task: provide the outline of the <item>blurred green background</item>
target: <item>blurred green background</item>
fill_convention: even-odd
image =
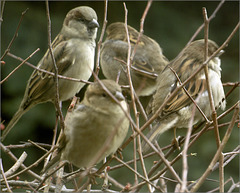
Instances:
[[[203,22],[202,11],[202,7],[206,7],[209,17],[220,1],[153,1],[152,5],[146,17],[144,28],[144,33],[157,41],[161,46],[166,57],[171,61],[179,53],[189,40],[197,29]],[[48,44],[47,29],[47,20],[45,8],[45,2],[32,2],[28,1],[22,2],[13,2],[7,1],[5,4],[1,29],[1,55],[3,54],[14,34],[23,10],[29,9],[24,17],[19,30],[18,35],[11,48],[10,52],[25,59],[36,49],[40,47],[40,51],[31,58],[29,62],[36,65],[45,53]],[[5,145],[12,144],[17,144],[21,141],[26,141],[30,139],[37,142],[47,143],[51,143],[52,132],[55,122],[55,111],[54,106],[50,103],[46,103],[37,106],[24,115],[8,136],[4,143]],[[27,81],[33,69],[24,64],[20,69],[3,84],[1,86],[1,118],[7,124],[17,109],[22,99]],[[219,45],[224,42],[239,20],[239,1],[226,1],[210,24],[209,34],[209,38],[217,42]],[[213,130],[203,135],[193,147],[189,149],[189,153],[197,152],[197,157],[189,157],[189,180],[197,180],[207,167],[212,157],[216,151],[216,145]],[[49,1],[52,26],[52,41],[60,30],[66,14],[69,10],[75,7],[85,5],[92,7],[97,13],[100,26],[103,24],[104,10],[104,1]],[[221,58],[222,60],[222,82],[234,82],[239,81],[239,32],[232,39]],[[126,5],[128,9],[128,24],[139,30],[140,22],[143,13],[147,3],[146,1],[127,1]],[[123,2],[117,1],[110,1],[108,5],[108,24],[119,21],[124,22],[124,11]],[[134,184],[134,174],[125,168],[109,173],[124,185],[128,182]],[[236,157],[232,162],[225,167],[225,180],[232,176],[235,182],[239,179],[239,157]],[[4,60],[6,64],[1,66],[1,80],[5,77],[21,62],[6,56]],[[224,152],[232,151],[239,143],[239,129],[235,127]],[[30,155],[25,162],[26,166],[37,160],[43,152],[34,148],[29,148],[25,150]],[[161,147],[170,143],[173,136],[171,131],[165,133],[159,142]],[[227,108],[235,104],[238,99],[238,91],[237,89],[227,98]],[[218,182],[207,181],[199,191],[205,191],[218,186]],[[124,153],[124,161],[130,160],[133,156],[132,143]],[[2,153],[3,163],[6,171],[13,163]],[[181,177],[182,163],[180,160],[174,167]],[[154,157],[150,159],[146,159],[148,169],[152,165],[152,161],[158,159],[158,157]],[[208,177],[218,180],[218,170]],[[21,155],[23,149],[19,149],[13,151],[16,156]],[[65,112],[70,102],[68,101],[63,103],[63,111]],[[221,121],[224,122],[231,120],[232,113]],[[227,127],[223,127],[220,132],[223,137]],[[187,130],[180,130],[177,135],[184,135]],[[203,31],[195,38],[198,39],[203,38]],[[84,89],[79,93],[79,97],[83,97]],[[97,42],[101,32],[101,27],[99,28]],[[231,88],[225,87],[225,94]],[[173,191],[175,187],[169,188],[169,191]],[[142,98],[143,103],[146,103],[144,98]],[[37,170],[41,169],[42,165],[40,165]],[[103,78],[101,72],[99,78]]]

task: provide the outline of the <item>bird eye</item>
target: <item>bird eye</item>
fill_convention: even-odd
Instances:
[[[85,22],[85,19],[83,18],[78,18],[77,20],[81,22]]]
[[[102,94],[103,97],[107,97],[107,94],[105,93]]]

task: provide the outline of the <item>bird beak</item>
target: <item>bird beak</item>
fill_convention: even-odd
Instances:
[[[222,50],[215,56],[217,57],[219,57],[226,51]]]
[[[93,19],[93,20],[89,22],[88,27],[91,28],[98,28],[99,26],[98,22],[96,21],[98,20]]]
[[[116,91],[115,96],[119,101],[123,101],[125,99],[122,93],[118,91]]]

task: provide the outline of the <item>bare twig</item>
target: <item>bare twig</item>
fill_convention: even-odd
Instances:
[[[206,122],[210,122],[204,113],[199,106],[195,101],[191,95],[189,93],[185,87],[183,87],[183,89],[186,94],[198,110],[201,114],[205,120]],[[182,86],[182,82],[174,69],[169,66],[168,66],[170,69],[174,74],[178,80],[180,86],[181,84]]]
[[[222,86],[235,86],[239,87],[240,86],[240,82],[227,82],[222,84],[224,85]]]
[[[238,145],[232,152],[226,153],[223,154],[224,158],[224,162],[223,167],[224,167],[229,163],[230,163],[232,159],[233,159],[238,155],[240,154],[240,145]],[[217,169],[218,167],[219,169],[219,163],[216,163],[214,167],[213,166],[213,171]]]
[[[131,54],[131,61],[133,61],[134,56],[136,52],[137,47],[138,43],[139,45],[140,39],[144,31],[144,25],[145,19],[147,15],[147,13],[148,13],[152,3],[152,0],[148,0],[147,6],[146,7],[143,13],[142,17],[140,21],[140,29],[137,40],[136,44],[134,45],[133,52]]]
[[[232,130],[233,127],[238,116],[239,111],[239,107],[238,105],[235,109],[234,113],[231,120],[231,123],[228,128],[222,141],[219,147],[210,164],[204,173],[200,178],[196,184],[195,184],[191,190],[191,192],[196,192],[200,187],[207,177],[211,172],[214,166],[219,158],[219,157],[227,142],[231,134]]]
[[[28,60],[37,52],[40,50],[39,48],[37,49],[31,54],[22,62],[13,70],[1,81],[0,80],[0,84],[2,84],[4,82],[14,73]]]
[[[232,185],[227,192],[230,193],[235,189],[238,188],[239,191],[240,185],[240,181],[236,183],[232,180],[234,179],[231,179],[232,183]]]
[[[181,187],[180,192],[184,192],[188,191],[187,186],[187,181],[188,167],[187,154],[190,138],[192,130],[192,129],[194,122],[194,118],[196,111],[196,107],[195,105],[192,111],[192,116],[189,122],[188,127],[187,133],[183,148],[182,155],[183,161],[182,165],[183,164],[182,181],[183,183]]]
[[[104,19],[101,33],[98,43],[97,51],[96,60],[96,68],[95,73],[97,77],[100,69],[99,61],[100,63],[100,51],[104,35],[107,23],[107,16],[108,4],[108,0],[104,0],[105,4],[104,13]]]
[[[46,180],[56,172],[64,166],[67,162],[64,162],[62,163],[55,169],[45,176],[44,177],[38,185],[35,190],[36,191],[38,191]],[[50,186],[50,184],[47,184],[48,187],[49,185],[48,189]],[[45,186],[44,188],[46,188]]]
[[[10,186],[23,187],[28,187],[29,189],[29,185],[34,188],[38,186],[38,183],[36,182],[23,181],[17,180],[19,181],[13,180],[9,180],[8,182]],[[64,192],[72,192],[75,190],[71,189],[64,189]],[[55,186],[50,186],[50,191],[54,191],[55,190]]]
[[[48,144],[40,143],[33,142],[35,143],[33,144],[34,143],[24,142],[24,144],[15,145],[11,145],[11,144],[6,146],[6,148],[11,149],[22,148],[31,147],[35,144],[38,144],[36,145],[43,147],[48,148],[52,147]]]
[[[65,128],[64,127],[64,120],[60,105],[59,92],[59,88],[58,73],[58,69],[53,53],[53,51],[51,39],[51,21],[50,17],[49,8],[48,0],[46,0],[46,10],[48,25],[48,42],[49,52],[51,56],[54,68],[55,74],[54,78],[55,94],[55,106],[57,110],[58,115],[60,120],[61,129]]]
[[[144,175],[147,180],[149,180],[147,173],[147,172],[144,161],[142,153],[141,140],[139,135],[137,138],[138,145],[139,147],[138,152],[140,160]],[[153,192],[151,190],[151,188],[150,184],[147,184],[149,192]]]
[[[232,86],[232,87],[227,93],[225,96],[226,99],[236,88],[240,86],[240,82],[235,82],[237,83],[227,83],[222,85],[225,86]],[[222,100],[227,100],[225,99],[224,99]]]
[[[27,157],[27,152],[26,154],[25,150],[16,162],[5,174],[6,178],[7,177],[11,175],[16,172],[23,163]]]
[[[226,0],[221,0],[220,2],[209,18],[209,22],[215,17],[217,13],[220,9],[224,3],[225,1]],[[186,47],[194,40],[204,27],[205,26],[204,22],[196,31],[193,36],[192,36],[188,42],[185,47]],[[182,53],[181,51],[179,55],[183,54]]]
[[[2,2],[1,6],[1,10],[0,21],[0,28],[3,21],[3,15],[5,4],[5,0],[2,0],[4,1],[0,1]],[[2,29],[2,28],[1,27],[1,29]]]
[[[0,170],[2,175],[2,179],[3,178],[7,188],[8,192],[12,192],[9,186],[8,182],[6,178],[6,173],[5,175],[2,163],[2,159],[0,157]]]
[[[196,142],[196,138],[197,140],[207,129],[208,128],[212,125],[212,121],[211,124],[206,124],[205,126],[199,134],[195,136],[195,137],[191,142],[188,147],[189,148]],[[220,119],[222,118],[237,107],[239,104],[239,102],[238,102],[235,104],[218,117],[218,119]],[[151,181],[157,179],[165,172],[166,172],[168,168],[165,165],[165,168],[160,171],[154,176],[149,179]],[[170,163],[170,165],[172,165],[176,163],[182,156],[182,153],[179,153]],[[151,176],[156,169],[161,165],[162,161],[159,162],[159,163],[150,170],[148,176]],[[138,187],[141,187],[146,182],[142,182],[140,183],[134,187],[131,188],[134,189]],[[168,155],[167,153],[165,157],[169,156],[173,151],[173,149],[171,149]],[[236,121],[235,122],[236,124]]]
[[[125,3],[123,3],[125,12],[125,29],[127,37],[128,48],[127,57],[127,77],[129,81],[130,90],[130,94],[132,101],[133,108],[135,116],[136,122],[137,120],[138,114],[135,101],[135,94],[134,96],[135,91],[133,85],[131,77],[131,59],[130,61],[131,53],[131,46],[130,39],[128,31],[127,20],[128,11]],[[139,124],[137,121],[136,125],[137,123],[137,128],[139,128]]]
[[[127,164],[117,157],[115,155],[114,158],[118,161],[123,164],[134,173],[138,175],[138,177],[139,177],[154,187],[159,190],[159,188],[155,186],[152,182],[148,180],[143,176],[132,168]]]
[[[187,84],[192,78],[196,76],[196,74],[200,72],[208,63],[211,60],[223,49],[227,46],[229,42],[237,31],[240,25],[240,21],[235,27],[233,31],[231,33],[227,38],[223,44],[205,61],[203,63],[196,71],[192,73],[192,75],[183,82],[182,85],[178,86],[172,93],[162,104],[152,117],[139,129],[142,131],[150,125],[158,116],[162,110],[163,108],[168,102],[170,100],[177,94],[179,90],[183,88],[183,86]]]
[[[35,162],[29,166],[25,168],[21,171],[7,178],[7,179],[11,179],[29,170],[34,167],[35,167],[42,161],[54,150],[55,150],[54,148],[53,150],[48,152],[40,158]],[[41,177],[40,178],[42,181]]]
[[[25,64],[26,64],[32,68],[39,71],[40,72],[42,72],[52,76],[55,76],[55,73],[48,71],[45,70],[37,67],[32,64],[28,62],[25,62]],[[76,82],[80,82],[88,84],[92,83],[90,82],[85,80],[77,79],[69,77],[63,76],[58,74],[58,78],[61,79],[69,80],[72,81]],[[20,57],[13,55],[15,54],[10,53],[6,54],[11,57],[20,61],[25,61]]]
[[[42,147],[38,144],[30,140],[27,141],[32,144],[38,148],[45,152],[49,151],[47,150],[46,149]]]
[[[1,143],[0,142],[1,150],[1,151],[5,153],[15,162],[17,162],[18,159],[16,158],[12,152]],[[27,173],[34,177],[36,179],[41,180],[41,177],[35,173],[30,170],[27,170]],[[23,164],[21,164],[21,168],[26,169],[27,167]]]
[[[135,171],[139,171],[137,169],[137,141],[135,137],[133,140],[133,162],[134,160],[133,164],[134,162],[134,167]],[[138,177],[136,173],[134,175],[135,179],[134,177],[134,184],[137,184],[138,182]],[[133,133],[135,133],[134,129],[132,129]],[[138,126],[139,128],[139,125]]]
[[[218,129],[217,116],[215,108],[214,103],[212,92],[212,90],[210,86],[210,82],[208,74],[208,65],[205,65],[204,69],[206,80],[208,93],[210,105],[212,112],[212,116],[215,130],[215,134],[217,146],[218,148],[220,144],[220,138]],[[208,58],[208,38],[209,24],[209,20],[207,15],[207,11],[206,8],[203,8],[204,23],[205,25],[204,33],[205,45],[205,49],[204,60],[206,61]]]
[[[7,48],[2,56],[0,60],[2,61],[3,59],[7,54],[9,52],[12,45],[14,41],[18,35],[18,32],[23,19],[23,18],[28,10],[28,7],[26,10],[22,12],[21,17],[18,24],[17,28],[14,35]]]
[[[212,112],[212,117],[214,128],[215,137],[217,146],[218,149],[219,147],[221,142],[218,128],[217,115],[214,104],[214,101],[212,91],[208,74],[208,66],[207,64],[204,68],[205,75],[206,79],[208,93],[210,105]],[[207,15],[207,11],[206,8],[203,8],[204,26],[204,33],[205,45],[205,49],[204,60],[207,60],[208,56],[208,40],[209,26],[209,22],[210,22]],[[223,162],[223,157],[221,152],[219,159],[220,166],[219,169],[219,174],[220,188],[220,192],[224,192],[224,181]]]

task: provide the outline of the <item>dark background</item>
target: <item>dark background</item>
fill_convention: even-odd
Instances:
[[[189,40],[197,29],[203,22],[202,7],[206,7],[209,17],[220,1],[154,1],[145,20],[144,33],[157,41],[161,46],[166,57],[171,61],[179,53]],[[14,34],[22,12],[28,8],[29,9],[23,19],[18,35],[11,48],[10,52],[25,59],[36,49],[40,47],[40,51],[31,58],[29,62],[36,65],[45,53],[48,44],[47,29],[47,20],[45,6],[45,2],[14,2],[6,1],[4,11],[1,32],[1,55],[3,54]],[[4,144],[17,144],[21,141],[26,141],[30,139],[37,142],[51,143],[52,132],[55,122],[55,111],[54,106],[50,103],[45,103],[37,106],[24,115],[8,136]],[[22,99],[27,81],[33,69],[24,64],[20,69],[3,84],[1,86],[1,117],[7,124],[17,109]],[[239,1],[226,1],[210,24],[209,34],[209,38],[213,40],[220,45],[224,42],[239,20]],[[216,145],[213,131],[204,134],[193,147],[189,149],[189,153],[197,153],[197,157],[189,157],[189,180],[196,180],[208,166],[216,150]],[[49,3],[52,26],[52,41],[60,30],[66,14],[69,10],[75,7],[85,5],[92,7],[97,13],[100,26],[103,24],[104,10],[104,1],[73,1],[67,2],[51,1]],[[239,80],[239,34],[235,34],[222,56],[222,82],[235,82]],[[127,1],[126,5],[128,9],[128,24],[139,30],[140,20],[147,3],[146,1]],[[110,1],[108,5],[108,24],[119,21],[124,22],[124,10],[123,3],[118,1]],[[236,157],[230,164],[225,167],[225,180],[232,176],[237,182],[239,173],[239,157]],[[115,177],[124,185],[128,182],[133,183],[134,175],[126,169],[122,169],[109,174]],[[2,79],[12,71],[21,62],[7,56],[3,60],[7,63],[1,66],[1,73]],[[239,132],[236,126],[224,151],[225,152],[232,151],[239,143]],[[30,155],[25,162],[27,166],[39,158],[44,153],[35,148],[29,148],[25,150]],[[165,133],[159,142],[162,147],[167,144],[172,140],[172,130]],[[238,89],[227,98],[227,107],[233,105],[238,99]],[[201,191],[207,190],[218,186],[218,182],[206,182]],[[124,151],[124,162],[132,158],[132,148],[130,144],[128,151]],[[13,164],[3,153],[3,162],[5,170]],[[180,173],[182,169],[182,162],[181,161],[174,167]],[[218,170],[208,177],[218,180]],[[63,106],[63,110],[65,113],[70,101],[66,101]],[[14,150],[15,155],[20,156],[23,150]],[[232,113],[221,122],[230,121]],[[227,127],[220,129],[221,136],[223,136]],[[187,130],[178,131],[178,135],[184,135]],[[196,39],[200,39],[204,37],[202,31]],[[153,159],[146,159],[147,165],[152,163]],[[81,98],[84,93],[84,89],[78,94]],[[101,32],[101,27],[99,28],[97,42]],[[225,87],[225,94],[231,88]],[[40,165],[37,170],[41,169],[42,165]],[[100,73],[100,78],[104,77]],[[142,98],[143,104],[145,99]]]

